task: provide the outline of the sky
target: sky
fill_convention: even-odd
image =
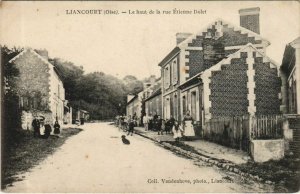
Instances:
[[[242,8],[255,7],[260,7],[260,26],[261,36],[270,41],[271,45],[267,49],[267,55],[280,65],[282,60],[285,45],[300,36],[300,3],[296,1],[252,1],[222,1],[201,1],[197,2],[191,1],[184,2],[172,1],[160,2],[156,1],[128,2],[123,1],[115,2],[101,1],[79,2],[75,1],[69,2],[48,1],[14,2],[1,2],[0,11],[0,43],[10,46],[29,47],[36,49],[48,49],[50,58],[58,57],[70,61],[79,66],[83,66],[85,73],[99,71],[122,78],[127,75],[133,75],[140,79],[147,77],[153,74],[159,77],[160,71],[158,64],[176,45],[176,33],[181,32],[197,33],[218,18],[239,26],[239,17],[238,10]],[[137,14],[128,14],[129,10],[134,11],[151,10],[155,11],[172,10],[176,8],[182,10],[206,10],[206,14],[167,14],[149,14],[145,15]],[[66,10],[91,10],[89,9],[106,10],[118,10],[118,15],[91,14],[87,15],[79,14],[66,14]]]

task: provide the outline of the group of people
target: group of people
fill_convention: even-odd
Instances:
[[[171,115],[170,118],[165,120],[160,117],[160,115],[155,114],[153,118],[151,113],[143,118],[143,123],[146,131],[150,130],[157,131],[159,135],[163,135],[164,130],[166,134],[170,134],[172,131],[173,135],[173,136],[176,141],[180,140],[183,136],[188,137],[195,136],[193,125],[194,122],[192,116],[191,116],[189,111],[187,111],[181,123],[178,121]]]
[[[52,131],[52,129],[50,125],[44,123],[45,118],[41,116],[40,117],[36,116],[35,116],[32,122],[32,126],[34,131],[33,132],[34,137],[37,138],[42,138],[47,139],[50,135]],[[53,127],[54,127],[54,134],[59,134],[60,132],[60,126],[57,120],[56,120]],[[43,133],[43,134],[41,133],[42,131]]]
[[[186,114],[181,122],[177,120],[171,115],[170,118],[165,120],[161,118],[161,116],[156,113],[155,113],[153,117],[152,114],[147,115],[147,113],[143,118],[143,123],[146,131],[154,131],[158,133],[158,135],[163,135],[164,131],[166,133],[164,134],[169,134],[173,133],[173,136],[176,141],[178,141],[183,137],[191,137],[195,136],[194,128],[193,127],[194,121],[188,110]],[[116,119],[116,125],[118,125],[119,129],[121,129],[129,133],[126,135],[133,135],[134,129],[138,124],[138,119],[136,115],[136,114],[126,116],[125,115],[117,116]]]
[[[121,130],[126,131],[129,133],[126,135],[133,135],[134,129],[134,127],[136,127],[138,122],[137,121],[138,118],[137,117],[135,113],[133,116],[129,115],[130,116],[120,115],[122,116],[117,116],[116,121],[118,126],[120,130],[123,129]]]
[[[149,130],[153,131],[157,131],[159,135],[162,135],[165,130],[166,135],[167,134],[171,132],[172,127],[174,124],[175,119],[172,116],[170,119],[166,120],[162,119],[160,115],[158,115],[155,113],[153,117],[151,113],[148,115],[146,114],[143,118],[143,123],[146,131],[150,131]]]

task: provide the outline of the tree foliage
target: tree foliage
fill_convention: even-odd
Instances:
[[[60,59],[52,59],[53,63],[56,67],[61,72],[63,79],[64,85],[66,92],[66,99],[70,101],[71,105],[75,108],[87,110],[90,114],[91,119],[97,119],[97,120],[114,118],[117,114],[124,114],[126,110],[126,100],[128,94],[136,94],[142,90],[143,86],[142,82],[135,77],[131,75],[126,76],[121,80],[111,75],[106,74],[102,72],[96,72],[84,74],[82,67],[79,67],[70,62],[66,62]]]
[[[2,92],[4,95],[2,96],[3,100],[1,101],[1,105],[5,113],[2,118],[3,120],[3,138],[5,135],[5,138],[10,138],[14,132],[20,125],[20,113],[18,107],[19,106],[18,95],[17,91],[15,89],[16,84],[16,80],[19,74],[19,72],[15,65],[13,63],[9,63],[9,60],[18,55],[21,51],[22,53],[22,49],[17,48],[13,48],[11,49],[6,46],[1,46],[1,72],[3,72],[3,76],[1,78],[3,88]]]
[[[112,118],[119,114],[124,114],[126,110],[126,100],[128,94],[137,94],[143,90],[143,82],[139,80],[134,76],[130,75],[125,76],[123,79],[119,79],[111,75],[106,74],[102,72],[96,72],[85,74],[82,66],[78,66],[71,62],[58,58],[48,59],[55,67],[58,71],[63,81],[66,94],[65,97],[70,103],[72,107],[87,110],[90,114],[91,119],[95,119],[99,120]],[[3,83],[7,85],[7,95],[13,95],[17,97],[17,94],[12,93],[14,86],[16,77],[18,77],[18,69],[12,64],[7,62],[23,50],[15,48],[10,49],[5,46],[1,50],[2,68],[4,75]],[[6,101],[8,106],[15,103],[16,98],[11,98],[11,102]]]

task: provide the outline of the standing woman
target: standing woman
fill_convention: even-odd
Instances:
[[[60,132],[60,126],[57,120],[56,119],[54,126],[54,134],[59,134]]]
[[[173,138],[176,140],[174,141],[179,141],[182,136],[182,133],[183,131],[181,127],[179,122],[176,120],[174,122],[173,128],[172,126]]]
[[[36,117],[38,116],[35,116],[32,122],[32,126],[34,130],[34,137],[40,137],[41,133],[40,135],[40,122],[38,118]]]
[[[152,130],[153,128],[153,118],[151,112],[148,117],[148,130]]]
[[[144,114],[146,115],[143,117],[143,122],[145,129],[145,131],[148,131],[149,125],[149,119],[148,114]]]
[[[195,136],[194,128],[193,127],[193,123],[194,121],[191,115],[190,116],[190,112],[189,109],[186,113],[186,115],[184,117],[183,122],[184,132],[184,136],[189,137]]]

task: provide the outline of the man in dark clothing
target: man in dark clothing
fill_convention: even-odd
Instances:
[[[158,131],[158,135],[161,131],[162,129],[162,120],[160,116],[156,116],[158,117],[154,120],[155,122],[155,130]]]
[[[32,124],[34,131],[34,137],[40,137],[40,123],[39,118],[38,120],[36,116],[32,122]]]
[[[130,135],[130,132],[132,136],[133,134],[134,129],[135,125],[134,127],[134,121],[131,116],[129,116],[128,123],[128,134],[126,135]]]
[[[171,131],[173,127],[175,122],[175,118],[171,115],[170,119],[166,122],[166,129],[165,127],[166,134],[169,133],[171,133]]]

